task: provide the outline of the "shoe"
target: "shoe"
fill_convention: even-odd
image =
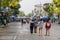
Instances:
[[[50,36],[49,34],[48,36]]]
[[[43,35],[38,35],[41,36]]]
[[[39,34],[39,36],[40,36],[40,35]]]
[[[32,32],[31,34],[33,34]]]
[[[45,36],[47,36],[46,34]]]
[[[33,32],[36,33],[38,32]]]

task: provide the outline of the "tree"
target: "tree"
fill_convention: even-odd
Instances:
[[[27,14],[28,17],[31,17],[32,15],[32,13]]]
[[[13,6],[14,7],[18,5],[21,0],[1,0],[1,6],[2,8],[5,7]]]
[[[56,11],[54,12],[58,14],[59,23],[60,25],[60,0],[53,0],[54,3],[56,7],[54,11]]]
[[[20,7],[19,3],[19,0],[14,0],[10,1],[10,2],[9,6],[14,8],[18,7],[16,8],[20,8],[19,5]]]
[[[18,3],[22,0],[1,0],[1,8],[6,8],[7,7],[11,9],[12,11],[13,9],[12,13],[13,11],[13,15],[18,14],[19,14],[19,8],[22,6]],[[10,12],[11,12],[11,11],[10,10]]]
[[[60,0],[53,0],[54,4],[58,7],[60,7]]]
[[[19,8],[21,8],[21,5],[19,4],[19,0],[12,0],[14,1],[10,1],[10,3],[9,7],[14,10],[13,16],[14,15],[16,15],[16,17],[18,13],[19,15]]]
[[[21,16],[25,16],[25,15],[24,11],[20,11],[19,15]]]
[[[53,5],[50,3],[46,3],[45,2],[44,7],[43,9],[50,14],[48,15],[51,16],[52,16],[54,12]]]
[[[55,6],[56,6],[54,11],[56,12],[54,13],[60,14],[60,0],[53,0]]]

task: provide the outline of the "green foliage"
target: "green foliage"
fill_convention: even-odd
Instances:
[[[16,6],[19,4],[19,0],[1,0],[1,6],[2,8],[11,6],[15,7]]]
[[[12,9],[17,9],[21,8],[21,5],[20,4],[16,4],[18,5],[14,7],[12,6],[9,7]]]
[[[19,15],[21,16],[25,16],[25,13],[22,11],[20,11]]]
[[[58,7],[60,7],[60,0],[53,0],[54,4]]]
[[[53,10],[53,5],[52,5],[48,3],[44,4],[45,7],[44,10],[49,13],[53,13],[54,9]]]
[[[54,12],[53,5],[49,3],[45,3],[44,6],[44,10],[49,13],[49,16],[52,16]]]
[[[60,0],[53,0],[54,3],[56,7],[53,9],[55,9],[54,12],[58,14],[60,14]]]
[[[14,13],[12,14],[17,16],[18,13],[19,15],[19,9],[21,6],[19,3],[20,0],[10,0],[10,2],[9,7],[15,11],[12,12]]]
[[[28,17],[31,17],[32,15],[32,13],[27,14]]]
[[[11,11],[10,11],[9,15],[15,15],[19,14],[19,8],[22,6],[18,3],[22,0],[0,0],[0,8],[6,8],[6,7],[10,8]]]

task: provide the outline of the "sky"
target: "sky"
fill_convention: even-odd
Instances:
[[[26,14],[31,13],[34,8],[34,5],[42,3],[41,4],[47,3],[51,3],[53,1],[51,0],[23,0],[20,2],[21,8],[18,10],[26,12],[24,13]]]

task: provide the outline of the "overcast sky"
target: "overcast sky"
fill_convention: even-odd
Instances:
[[[51,3],[53,1],[51,0],[23,0],[19,3],[21,4],[21,8],[18,10],[24,11],[26,15],[27,14],[31,12],[32,12],[33,8],[34,10],[34,5],[36,4],[40,4],[41,3],[42,4],[47,3]]]

